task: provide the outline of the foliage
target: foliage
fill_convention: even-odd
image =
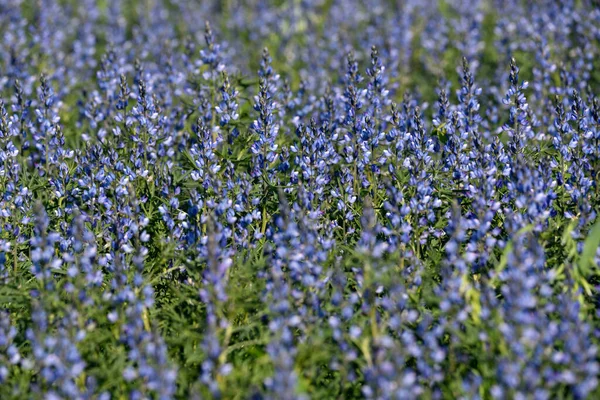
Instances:
[[[600,79],[600,9],[589,1],[424,1],[348,0],[246,1],[140,0],[134,1],[0,0],[0,292],[0,399],[341,398],[597,398],[600,264],[600,103],[597,98]]]

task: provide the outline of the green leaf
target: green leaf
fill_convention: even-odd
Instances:
[[[590,231],[584,243],[583,251],[580,258],[579,263],[579,268],[581,272],[585,275],[592,273],[592,270],[598,267],[595,263],[595,257],[597,250],[600,245],[600,217],[593,226]]]

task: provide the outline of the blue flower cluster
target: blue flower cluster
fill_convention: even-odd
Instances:
[[[426,399],[581,399],[600,398],[600,7],[594,0],[425,0],[300,0],[296,1],[92,0],[0,0],[0,399],[179,399],[198,398],[306,399],[311,398]]]

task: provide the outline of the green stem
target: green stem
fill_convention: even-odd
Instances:
[[[267,218],[266,205],[263,205],[262,214],[262,221],[261,234],[265,235],[267,223]]]

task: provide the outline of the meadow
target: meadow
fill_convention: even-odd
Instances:
[[[0,399],[158,399],[600,399],[600,217],[600,5],[594,0],[289,0],[0,0]]]

